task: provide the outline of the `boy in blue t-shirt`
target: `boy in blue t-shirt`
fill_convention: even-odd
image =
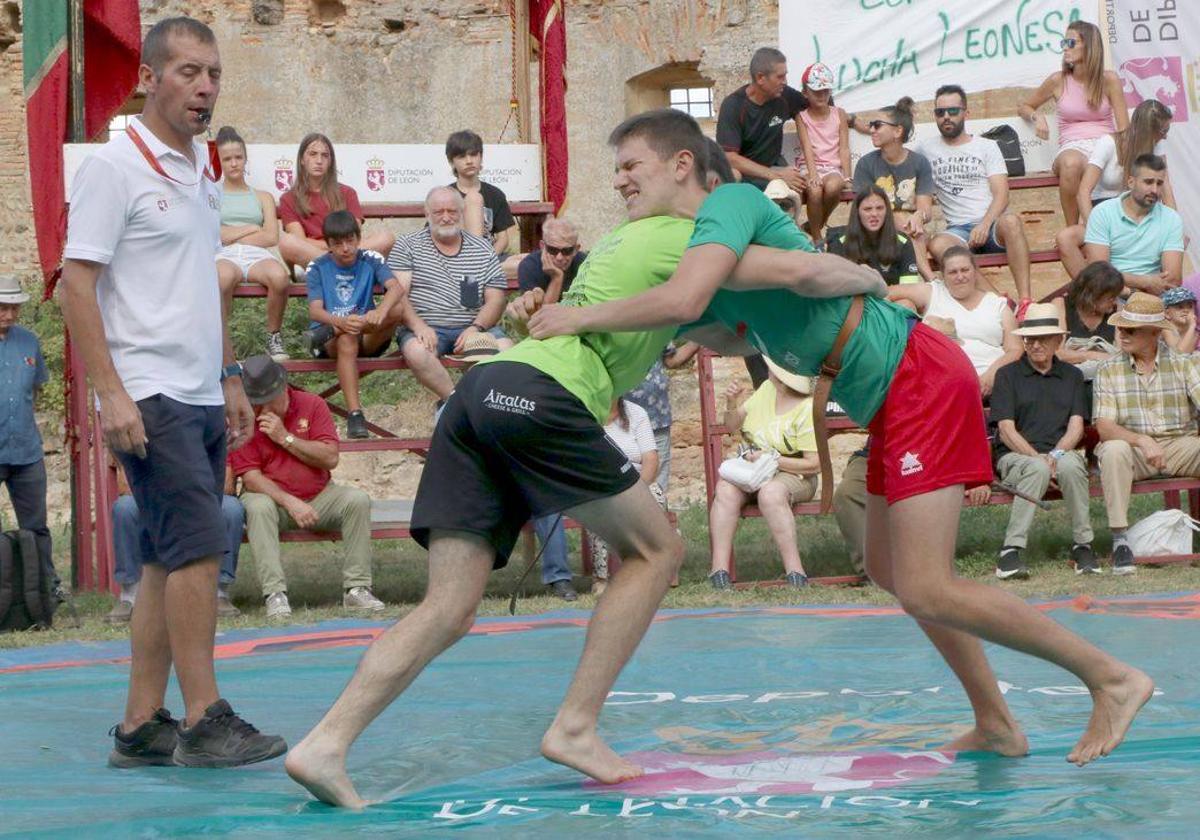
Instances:
[[[307,274],[310,326],[303,336],[309,352],[315,358],[336,358],[339,383],[348,409],[347,437],[365,439],[369,435],[359,396],[359,374],[356,362],[359,356],[372,357],[381,355],[388,346],[396,327],[401,324],[408,292],[407,284],[394,276],[384,257],[374,251],[360,250],[360,226],[349,210],[331,212],[323,222],[323,234],[330,251],[309,264]],[[385,293],[377,309],[374,302],[374,288],[376,284],[383,286]]]

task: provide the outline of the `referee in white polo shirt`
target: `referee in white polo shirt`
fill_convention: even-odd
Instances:
[[[213,665],[218,564],[227,542],[220,508],[227,444],[234,449],[249,439],[254,420],[221,316],[215,255],[220,245],[220,191],[203,145],[193,139],[206,131],[219,93],[221,67],[215,35],[204,23],[181,17],[161,21],[150,30],[143,43],[139,79],[147,97],[140,119],[132,119],[126,133],[100,148],[81,165],[72,185],[61,299],[66,322],[82,355],[98,400],[104,439],[125,468],[150,545],[131,625],[132,663],[127,704],[109,761],[112,766],[172,765],[227,768],[280,756],[287,749],[282,737],[264,735],[237,716],[218,692]],[[183,694],[185,718],[177,722],[163,706],[172,662]]]

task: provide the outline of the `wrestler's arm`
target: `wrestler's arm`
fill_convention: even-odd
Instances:
[[[671,278],[665,283],[635,296],[584,307],[545,306],[530,321],[530,336],[538,338],[585,332],[632,331],[689,323],[698,319],[706,309],[716,291],[723,286],[736,290],[784,288],[809,297],[835,297],[865,293],[879,295],[886,294],[886,285],[878,272],[836,256],[751,246],[739,264],[736,254],[724,245],[709,243],[688,248]]]

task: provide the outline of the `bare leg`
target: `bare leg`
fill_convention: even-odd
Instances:
[[[929,242],[928,249],[929,255],[933,261],[937,262],[940,266],[942,254],[950,247],[958,245],[967,245],[964,241],[956,236],[945,233],[941,233],[932,237]]]
[[[448,373],[438,360],[437,356],[431,352],[416,338],[409,338],[403,345],[402,352],[410,369],[417,380],[440,399],[446,399],[453,390],[453,383]]]
[[[803,566],[797,544],[795,529],[795,520],[787,487],[778,481],[770,480],[757,493],[758,505],[767,523],[774,542],[780,554],[785,573],[804,572]]]
[[[227,260],[222,259],[217,261],[218,282],[221,296],[222,312],[223,319],[227,322],[229,318],[234,290],[242,278],[240,270],[235,264]]]
[[[266,323],[268,332],[274,333],[280,331],[287,302],[289,280],[284,266],[274,259],[264,259],[251,266],[248,275],[248,280],[267,288]]]
[[[1089,264],[1083,252],[1085,233],[1085,227],[1080,224],[1062,229],[1056,236],[1056,242],[1060,255],[1060,260],[1069,278],[1073,280]]]
[[[1070,227],[1079,223],[1080,216],[1077,195],[1087,159],[1081,152],[1074,150],[1067,150],[1058,155],[1053,162],[1052,170],[1059,178],[1060,203],[1064,214],[1065,226]]]
[[[327,248],[318,246],[306,238],[287,232],[281,232],[279,242],[279,251],[285,261],[294,265],[305,266],[310,262],[328,252]]]
[[[156,563],[144,564],[136,605],[131,620],[131,646],[132,656],[127,703],[122,728],[127,734],[149,720],[157,709],[165,705],[164,699],[171,668],[171,649],[165,614],[165,588],[167,577],[164,569]]]
[[[346,406],[349,411],[359,411],[361,407],[359,388],[359,376],[357,365],[360,338],[358,334],[339,333],[334,340],[334,355],[336,359],[336,366],[339,383],[343,392]]]
[[[216,624],[216,599],[219,557],[213,556],[191,562],[167,575],[164,588],[165,618],[171,653],[185,705],[187,727],[193,726],[203,717],[205,710],[219,699],[213,663],[213,652]]]
[[[564,702],[542,741],[542,753],[548,759],[573,768],[601,782],[611,784],[641,775],[642,770],[618,756],[598,735],[596,728],[601,708],[615,680],[644,635],[683,558],[683,544],[644,483],[640,483],[614,497],[587,503],[567,512],[603,538],[623,560],[600,599],[590,621],[583,653]]]
[[[368,725],[410,685],[431,660],[458,641],[471,628],[493,564],[494,549],[479,536],[460,532],[435,531],[431,534],[428,589],[420,605],[376,639],[364,654],[349,683],[316,727],[288,754],[284,765],[290,777],[322,801],[335,806],[361,808],[369,804],[357,794],[346,772],[345,764],[350,747]]]
[[[823,210],[824,204],[824,194],[821,180],[815,177],[808,180],[808,185],[805,191],[805,197],[809,226],[809,233],[814,240],[819,239],[825,222]]]
[[[918,619],[957,629],[1054,663],[1078,676],[1090,690],[1094,703],[1093,715],[1084,734],[1067,758],[1081,766],[1112,751],[1122,740],[1136,714],[1153,693],[1153,682],[1144,673],[1123,663],[1069,631],[1010,592],[954,575],[952,563],[962,497],[962,486],[953,486],[897,502],[888,509],[888,530],[892,545],[893,571],[897,595],[906,612]]]
[[[970,751],[989,751],[1008,756],[1022,756],[1028,753],[1028,742],[1011,713],[998,687],[996,678],[979,640],[968,633],[919,620],[920,627],[941,654],[962,685],[974,712],[975,725],[972,730],[946,745],[947,749]],[[866,560],[867,571],[874,583],[896,595],[886,500],[881,496],[867,495]]]
[[[997,226],[997,240],[1006,250],[1010,270],[1020,299],[1031,299],[1031,268],[1028,243],[1020,217],[1012,213],[1005,213],[999,220]]]
[[[370,250],[375,251],[380,254],[386,259],[396,240],[396,236],[386,229],[376,228],[374,230],[364,233],[361,247],[366,250]]]
[[[712,549],[711,572],[730,570],[733,542],[741,510],[748,500],[748,495],[732,484],[724,480],[719,479],[710,513],[710,540]]]
[[[823,180],[823,196],[822,219],[827,222],[841,202],[841,193],[846,183],[846,179],[836,174],[828,174]]]

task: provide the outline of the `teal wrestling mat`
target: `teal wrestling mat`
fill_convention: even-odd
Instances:
[[[235,770],[147,769],[116,771],[105,766],[128,675],[127,644],[114,643],[0,651],[0,833],[24,837],[337,837],[352,831],[390,836],[459,834],[510,837],[726,837],[738,835],[847,836],[932,832],[926,836],[1195,837],[1200,830],[1200,593],[1136,599],[1057,601],[1038,605],[1063,624],[1153,675],[1159,688],[1116,753],[1080,770],[1064,760],[1090,714],[1089,696],[1071,675],[1036,659],[988,646],[1007,700],[1029,736],[1032,754],[1023,760],[938,751],[971,721],[963,691],[911,620],[891,608],[781,608],[662,612],[608,700],[602,720],[602,736],[647,769],[644,778],[606,788],[540,758],[536,746],[564,693],[583,642],[587,613],[567,612],[518,619],[481,619],[471,635],[434,663],[366,733],[350,754],[349,771],[363,797],[381,802],[359,814],[319,805],[285,776],[281,760]],[[295,743],[335,699],[380,624],[346,621],[310,627],[231,634],[218,638],[218,672],[224,694],[248,720]],[[180,711],[174,685],[167,704]]]

